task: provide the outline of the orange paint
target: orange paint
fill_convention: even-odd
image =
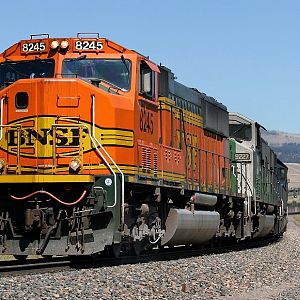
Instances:
[[[97,174],[108,173],[108,169],[95,149],[95,145],[91,141],[90,136],[96,135],[97,140],[102,144],[116,163],[124,169],[124,174],[133,175],[141,175],[148,179],[155,179],[154,184],[160,180],[171,181],[181,188],[186,179],[195,189],[198,183],[203,191],[225,188],[225,165],[228,169],[228,163],[225,159],[225,139],[204,131],[200,117],[191,112],[178,107],[169,99],[158,99],[157,66],[141,55],[106,39],[98,38],[64,38],[58,39],[43,38],[20,41],[2,53],[0,57],[0,63],[27,61],[37,62],[48,59],[52,60],[54,67],[52,78],[36,78],[36,73],[32,73],[29,78],[17,80],[0,91],[0,99],[4,98],[3,123],[9,127],[3,127],[3,137],[0,143],[0,158],[4,160],[8,167],[4,173],[14,174],[20,165],[19,174],[69,174],[69,161],[78,156],[83,166],[79,174]],[[92,59],[123,60],[130,62],[130,88],[126,90],[119,89],[103,81],[87,82],[75,76],[67,76],[63,74],[63,62],[67,59],[71,61],[87,61]],[[150,68],[156,75],[154,80],[156,89],[150,98],[139,93],[140,83],[140,67],[142,63]],[[16,107],[16,97],[19,92],[28,94],[28,106],[21,108]],[[81,72],[89,74],[89,64]],[[58,42],[58,48],[51,50],[51,46],[55,45],[54,40]],[[61,48],[67,44],[67,48]]]

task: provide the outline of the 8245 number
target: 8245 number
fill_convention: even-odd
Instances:
[[[75,42],[75,48],[76,50],[85,51],[102,50],[103,48],[103,43],[99,41],[91,41],[87,40],[83,41],[81,40],[79,40]]]
[[[27,42],[29,43],[24,43],[22,46],[22,52],[28,53],[29,52],[37,52],[44,51],[46,50],[46,46],[45,42]]]
[[[151,111],[147,111],[145,107],[142,107],[140,110],[140,130],[143,132],[153,134],[154,127],[153,118],[153,114]]]

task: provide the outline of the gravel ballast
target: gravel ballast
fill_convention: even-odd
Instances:
[[[8,276],[0,278],[0,299],[148,299],[282,299],[300,299],[300,227],[293,222],[290,217],[288,229],[281,241],[265,247],[221,254],[217,254],[178,260],[99,268],[17,276]]]

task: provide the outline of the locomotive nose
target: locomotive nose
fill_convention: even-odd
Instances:
[[[38,115],[37,106],[38,101],[37,96],[37,83],[29,79],[27,80],[19,80],[11,84],[3,90],[3,94],[1,102],[1,115],[0,144],[1,154],[0,160],[1,158],[5,164],[5,169],[4,173],[13,173],[20,174],[22,161],[25,158],[24,164],[25,162],[29,168],[33,168],[33,163],[27,160],[30,156],[34,156],[35,150],[34,131],[36,131],[36,125],[33,119]]]
[[[27,172],[39,174],[50,173],[55,169],[56,155],[62,150],[57,148],[67,147],[78,152],[79,140],[79,128],[67,126],[63,127],[59,125],[62,119],[66,116],[73,120],[78,120],[78,95],[75,90],[74,98],[71,92],[74,88],[74,81],[70,80],[68,89],[70,94],[69,98],[64,97],[64,93],[67,89],[61,84],[67,84],[56,80],[42,79],[26,79],[18,81],[6,88],[1,101],[1,122],[6,125],[2,126],[2,137],[0,128],[0,148],[5,151],[2,158],[6,165],[6,173],[18,173]],[[69,164],[71,157],[63,163]]]

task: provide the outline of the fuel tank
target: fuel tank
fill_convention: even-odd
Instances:
[[[168,215],[166,222],[166,232],[162,240],[162,245],[180,245],[199,244],[204,243],[208,241],[215,235],[218,230],[220,221],[220,217],[219,213],[211,211],[196,211],[192,212],[186,209],[171,209]]]
[[[259,230],[254,235],[254,237],[263,237],[269,234],[274,227],[275,217],[275,215],[261,215],[259,218]]]

